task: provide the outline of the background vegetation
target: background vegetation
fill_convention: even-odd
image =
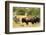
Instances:
[[[40,18],[40,8],[28,8],[24,7],[26,8],[20,7],[13,7],[13,15],[21,15],[32,16],[39,16]]]

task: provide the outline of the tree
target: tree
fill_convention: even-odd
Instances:
[[[22,9],[21,9],[17,11],[16,14],[17,15],[25,15],[25,11]]]

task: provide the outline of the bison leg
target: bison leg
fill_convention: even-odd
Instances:
[[[25,23],[28,25],[28,22]]]
[[[31,23],[34,24],[34,22]]]

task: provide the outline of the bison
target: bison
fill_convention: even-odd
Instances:
[[[40,22],[40,18],[38,17],[32,17],[34,18],[30,18],[26,19],[27,18],[22,18],[22,23],[24,23],[25,22],[28,26],[28,22],[31,22],[33,24],[37,22]]]

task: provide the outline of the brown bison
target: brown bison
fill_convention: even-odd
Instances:
[[[22,23],[24,23],[25,22],[28,26],[28,22],[31,22],[33,24],[37,22],[40,22],[40,18],[38,17],[32,17],[34,18],[29,18],[25,19],[27,18],[22,18]]]

